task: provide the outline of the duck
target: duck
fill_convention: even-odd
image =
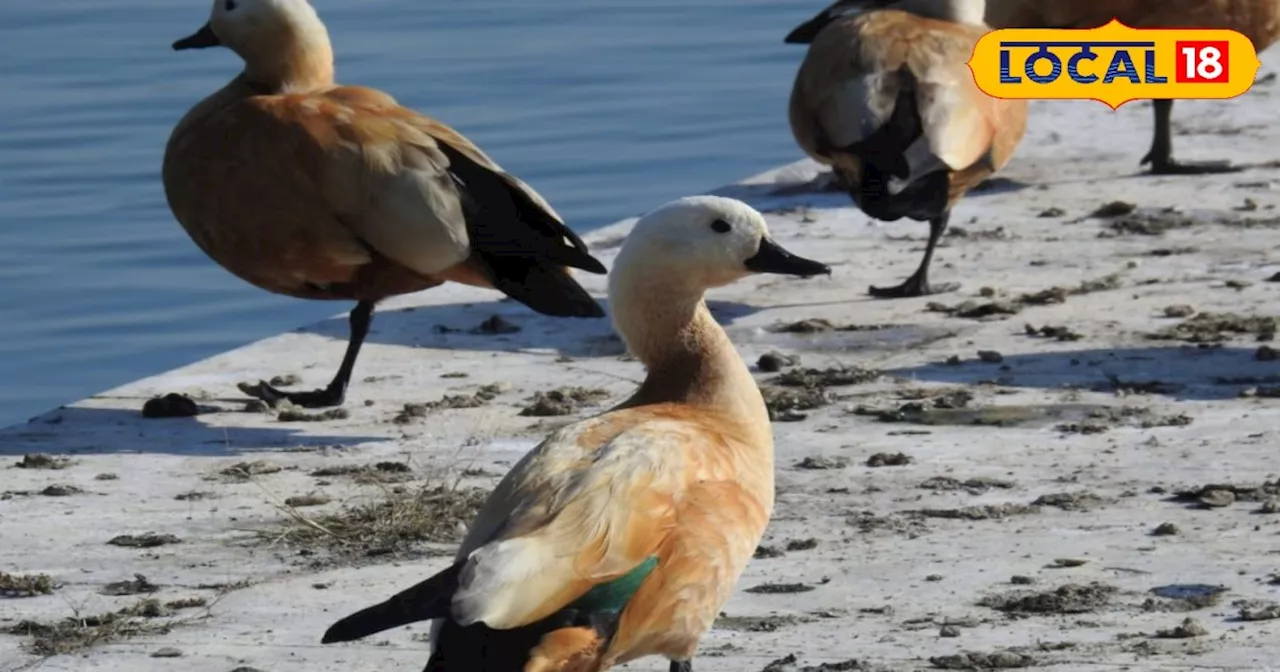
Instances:
[[[308,0],[215,0],[208,21],[197,32],[172,43],[176,51],[226,46],[244,60],[243,72],[192,107],[174,127],[166,145],[162,170],[165,197],[174,217],[201,250],[230,273],[266,291],[300,299],[356,301],[349,315],[348,349],[328,386],[312,391],[283,391],[263,382],[240,389],[274,405],[285,399],[306,409],[341,405],[377,304],[388,297],[415,292],[450,282],[495,289],[541,314],[559,317],[604,318],[604,308],[571,276],[570,267],[601,275],[607,271],[540,193],[500,167],[476,145],[448,125],[407,108],[382,90],[335,83],[333,52],[326,27]]]
[[[450,567],[378,604],[336,621],[324,634],[322,643],[348,642],[407,623],[432,619],[433,650],[425,672],[596,672],[649,655],[665,656],[671,672],[692,672],[692,658],[754,552],[770,518],[774,502],[773,437],[767,409],[750,371],[704,301],[706,291],[761,272],[804,277],[831,273],[828,265],[789,253],[770,236],[764,216],[741,201],[717,196],[690,196],[667,203],[642,216],[625,239],[609,275],[608,292],[614,328],[647,372],[636,392],[613,408],[555,431],[523,457],[500,482],[477,514]]]
[[[958,283],[929,283],[929,268],[938,242],[947,227],[953,206],[970,190],[1006,165],[1022,138],[1026,127],[1027,101],[996,99],[978,89],[966,64],[978,39],[989,30],[983,23],[984,0],[900,0],[892,2],[838,0],[786,35],[785,43],[809,45],[793,84],[787,112],[794,140],[809,157],[831,167],[838,184],[867,216],[886,222],[906,218],[930,223],[929,237],[922,261],[909,278],[897,286],[868,288],[871,295],[880,298],[918,297],[958,289]]]
[[[1280,0],[1060,0],[1052,3],[1042,0],[987,0],[985,21],[994,28],[1096,28],[1114,19],[1134,28],[1189,28],[1228,29],[1240,32],[1250,39],[1259,53],[1280,39]],[[1139,162],[1153,175],[1192,175],[1236,172],[1243,169],[1227,161],[1216,160],[1193,162],[1176,161],[1173,155],[1171,120],[1173,100],[1157,99],[1152,101],[1154,130],[1149,150]]]

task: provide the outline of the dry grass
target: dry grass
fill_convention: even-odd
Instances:
[[[416,488],[406,487],[383,488],[375,500],[343,507],[339,512],[310,516],[287,504],[277,505],[288,516],[284,526],[260,533],[260,538],[272,543],[283,542],[295,547],[326,551],[339,559],[409,553],[425,543],[453,543],[461,540],[463,532],[490,492],[484,489],[436,482]]]
[[[47,574],[21,575],[13,575],[0,571],[0,597],[17,598],[51,594],[57,587],[53,579]]]
[[[119,611],[86,616],[77,613],[73,616],[51,621],[23,620],[1,629],[1,633],[31,638],[23,644],[27,651],[37,656],[51,656],[78,652],[92,647],[135,637],[167,634],[175,627],[191,621],[208,618],[208,610],[196,616],[179,619],[171,618],[172,610],[151,598],[145,598]]]

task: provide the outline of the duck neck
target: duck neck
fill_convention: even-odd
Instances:
[[[623,406],[634,406],[658,403],[681,403],[718,410],[745,420],[763,418],[767,425],[767,412],[755,381],[723,329],[714,319],[700,292],[661,282],[610,294],[616,308],[614,322],[632,354],[644,364],[648,373],[640,388]]]
[[[322,26],[292,31],[281,36],[279,41],[268,46],[269,54],[244,54],[246,65],[243,78],[256,87],[279,93],[305,93],[330,89],[334,84],[334,56],[327,34]]]

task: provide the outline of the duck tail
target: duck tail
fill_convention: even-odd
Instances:
[[[605,312],[598,302],[573,278],[569,269],[563,266],[554,266],[533,258],[508,256],[490,256],[481,251],[478,255],[482,263],[486,266],[494,288],[540,314],[557,317],[605,317]]]
[[[421,621],[448,617],[451,599],[458,586],[459,573],[464,563],[458,562],[445,570],[393,596],[384,602],[364,609],[341,619],[330,626],[323,636],[322,644],[353,641],[399,626]]]
[[[861,179],[856,181],[850,195],[866,214],[879,220],[892,221],[905,217],[928,220],[947,205],[949,179],[945,171],[932,171],[923,175],[913,176],[907,156],[909,149],[923,138],[923,129],[918,102],[918,81],[905,63],[896,73],[898,85],[894,108],[888,120],[864,139],[841,150],[858,158],[862,165]],[[896,179],[899,186],[891,189],[891,181]]]

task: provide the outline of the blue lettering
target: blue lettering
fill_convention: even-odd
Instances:
[[[1022,77],[1011,76],[1010,53],[1007,49],[1002,48],[1000,51],[1000,83],[1005,84],[1016,84],[1022,82]]]
[[[1158,84],[1167,83],[1168,80],[1166,76],[1157,75],[1156,70],[1156,54],[1155,50],[1149,49],[1144,52],[1145,68],[1145,76],[1144,83]]]
[[[1127,50],[1122,49],[1116,51],[1112,58],[1106,74],[1103,79],[1103,84],[1109,84],[1119,77],[1127,78],[1132,83],[1140,85],[1141,81],[1139,74],[1133,61]]]
[[[1048,45],[1040,45],[1038,51],[1030,56],[1025,63],[1025,74],[1031,80],[1039,84],[1048,84],[1054,82],[1061,75],[1062,64],[1059,58],[1049,50]],[[1036,64],[1042,60],[1049,60],[1052,69],[1048,75],[1038,75],[1035,69]]]
[[[1082,84],[1089,84],[1097,81],[1100,78],[1095,74],[1082,75],[1078,70],[1080,61],[1093,61],[1098,58],[1097,54],[1093,53],[1088,45],[1082,45],[1080,52],[1072,56],[1068,61],[1067,66],[1067,70],[1070,77],[1074,82]]]

